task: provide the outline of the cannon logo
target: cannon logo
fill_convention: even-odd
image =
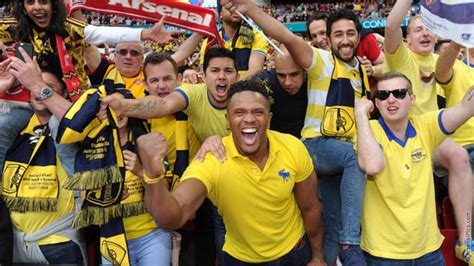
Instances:
[[[209,27],[212,21],[213,17],[211,14],[207,14],[203,15],[191,12],[175,7],[168,6],[163,4],[159,4],[152,2],[148,2],[144,0],[109,0],[108,5],[113,6],[120,6],[124,8],[129,8],[145,12],[152,13],[157,13],[171,17],[177,19],[187,21],[191,23]]]

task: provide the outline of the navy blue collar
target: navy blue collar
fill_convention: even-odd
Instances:
[[[208,100],[210,104],[214,109],[219,110],[224,110],[227,108],[225,107],[221,107],[217,106],[214,104],[213,103],[210,97],[209,93],[207,93]]]
[[[400,145],[401,147],[405,147],[406,143],[407,143],[409,138],[412,138],[416,136],[416,131],[409,119],[408,124],[405,135],[405,141],[403,141],[396,137],[390,129],[385,122],[381,116],[378,120],[379,123],[382,127],[387,137],[390,141],[394,141]]]

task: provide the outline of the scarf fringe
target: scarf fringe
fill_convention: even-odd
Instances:
[[[29,212],[57,212],[57,199],[41,198],[15,198],[6,196],[2,196],[9,210],[22,213]]]
[[[144,202],[142,201],[138,201],[140,202],[135,202],[124,204],[122,204],[123,209],[122,210],[122,217],[124,218],[141,215],[147,213],[148,213]]]
[[[109,184],[121,182],[124,180],[120,172],[120,169],[118,165],[113,165],[108,167],[99,169],[94,169],[82,172],[78,172],[74,173],[73,177],[68,180],[63,187],[69,190],[85,190],[99,188]]]
[[[76,216],[73,222],[73,226],[76,230],[90,225],[97,225],[101,226],[109,222],[110,219],[117,218],[122,216],[122,206],[119,204],[108,207],[86,207],[81,210]]]

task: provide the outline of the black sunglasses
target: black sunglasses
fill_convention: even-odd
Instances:
[[[142,53],[138,51],[134,50],[121,49],[116,51],[119,55],[124,56],[126,56],[129,52],[131,57],[137,57],[142,55]]]
[[[389,98],[390,94],[393,94],[394,97],[401,100],[405,98],[407,94],[408,90],[409,89],[397,89],[395,90],[390,91],[386,90],[379,90],[375,92],[375,98],[376,98],[383,101]]]

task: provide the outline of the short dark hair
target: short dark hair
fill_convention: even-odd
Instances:
[[[270,97],[269,92],[264,85],[260,82],[253,80],[242,80],[244,81],[239,81],[235,83],[231,86],[229,91],[228,94],[228,102],[230,102],[233,96],[241,92],[248,91],[255,92],[261,94],[266,100],[268,104],[268,107],[270,107],[271,101]]]
[[[66,93],[67,91],[67,86],[65,82],[59,77],[58,76],[54,71],[44,66],[40,66],[40,69],[41,73],[47,73],[55,77],[58,81],[61,87],[61,91],[62,93]],[[69,97],[68,95],[67,97]]]
[[[335,22],[339,20],[344,19],[350,20],[354,22],[357,32],[360,33],[362,29],[358,16],[355,13],[348,9],[339,9],[334,12],[330,14],[327,20],[327,35],[330,36],[331,32],[332,26]]]
[[[167,53],[163,52],[152,52],[152,53],[148,55],[145,59],[143,69],[144,76],[145,80],[147,79],[146,72],[145,70],[148,64],[156,65],[161,63],[165,61],[169,61],[173,66],[174,73],[177,75],[178,73],[178,69],[176,61]]]
[[[378,78],[378,83],[379,85],[382,81],[389,80],[397,78],[401,78],[405,80],[409,86],[406,88],[409,94],[413,94],[412,85],[411,81],[408,78],[408,77],[403,74],[399,72],[394,71],[390,71],[386,73],[382,75],[382,76],[379,80]],[[378,84],[376,87],[376,91],[378,91]]]
[[[210,48],[205,54],[204,58],[203,67],[204,73],[209,65],[210,60],[214,58],[228,58],[232,59],[234,67],[237,72],[237,67],[234,55],[231,51],[225,48]]]
[[[309,26],[313,21],[324,20],[326,23],[328,19],[328,14],[324,12],[319,11],[315,11],[312,15],[307,21],[306,24],[307,33],[311,38],[311,34],[309,30]]]

